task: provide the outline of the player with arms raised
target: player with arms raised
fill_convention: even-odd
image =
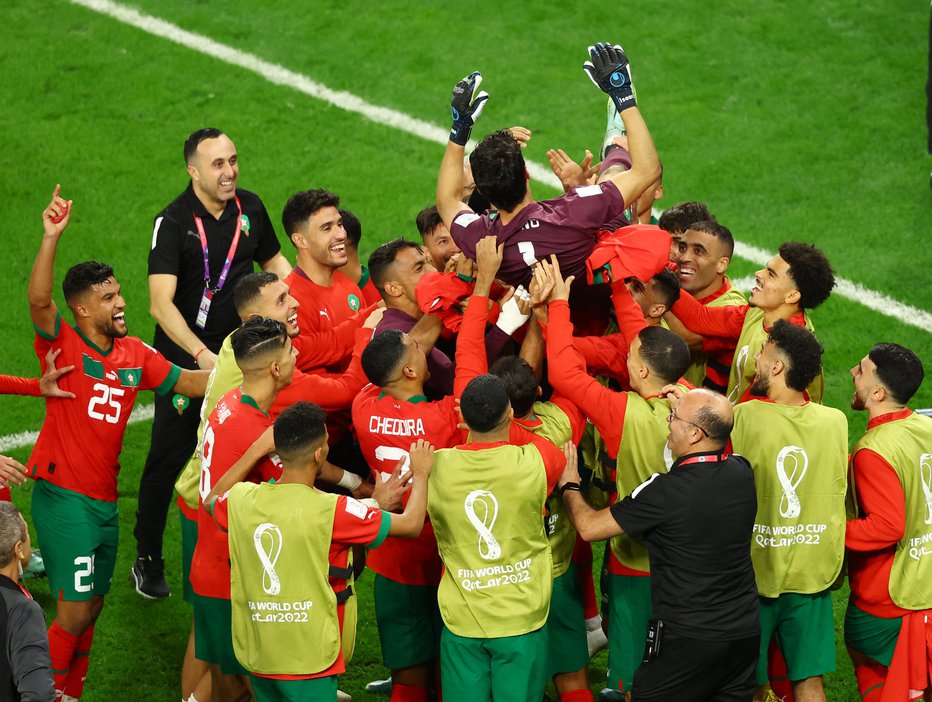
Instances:
[[[115,566],[118,539],[117,478],[125,428],[139,391],[150,389],[162,394],[172,391],[197,398],[204,393],[208,372],[181,370],[137,338],[127,336],[124,298],[110,266],[93,261],[78,264],[67,271],[62,284],[65,300],[74,317],[74,327],[63,321],[52,295],[55,256],[60,237],[68,225],[73,203],[60,197],[57,185],[50,204],[43,213],[44,236],[29,279],[28,294],[31,317],[36,330],[35,353],[43,360],[50,348],[61,349],[59,362],[77,369],[59,380],[62,391],[74,393],[75,399],[47,398],[45,420],[27,466],[36,483],[33,490],[32,513],[57,608],[55,619],[48,632],[56,690],[63,700],[81,698],[95,622],[101,612]]]

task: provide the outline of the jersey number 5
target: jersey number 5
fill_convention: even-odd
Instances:
[[[125,394],[125,390],[121,388],[112,387],[104,383],[96,383],[93,387],[94,392],[101,393],[90,398],[87,411],[89,416],[94,419],[106,421],[108,423],[115,424],[119,421],[121,413],[121,406],[117,399],[121,397]],[[105,411],[100,411],[98,407]]]
[[[389,480],[398,460],[403,460],[401,475],[409,471],[410,459],[408,451],[397,447],[392,446],[380,445],[375,449],[375,457],[377,461],[392,462],[390,468],[390,472],[381,471],[382,481],[385,482]]]

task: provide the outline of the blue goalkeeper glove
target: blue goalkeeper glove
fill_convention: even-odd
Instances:
[[[629,61],[621,46],[604,43],[598,43],[588,49],[591,60],[584,63],[583,67],[589,77],[596,86],[611,97],[619,113],[628,108],[636,106],[636,97],[632,81]]]
[[[475,93],[483,80],[480,72],[476,71],[460,80],[454,88],[451,101],[452,125],[449,139],[456,144],[465,146],[469,139],[472,127],[478,119],[489,96],[486,92]]]

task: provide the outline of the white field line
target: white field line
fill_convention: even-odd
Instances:
[[[12,434],[0,437],[0,453],[25,446],[30,446],[34,444],[38,436],[38,431],[31,431]],[[154,415],[154,406],[150,404],[145,405],[137,405],[134,409],[128,421],[129,424],[145,421],[152,419]]]
[[[346,111],[358,114],[378,123],[390,126],[414,136],[442,145],[448,143],[448,130],[389,108],[371,104],[350,92],[334,90],[303,75],[206,37],[183,29],[166,21],[108,0],[69,0],[74,4],[111,17],[123,23],[211,57],[254,73],[274,84],[285,86]],[[835,293],[880,313],[932,334],[932,315],[846,279],[837,278],[838,286]],[[528,172],[534,181],[559,189],[560,183],[547,166],[527,160]],[[34,443],[38,432],[23,432],[0,437],[0,452]],[[770,258],[769,252],[736,241],[735,252],[737,256],[761,265]],[[152,417],[152,407],[148,405],[137,407],[129,422],[143,421]]]

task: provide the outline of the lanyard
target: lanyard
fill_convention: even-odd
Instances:
[[[677,462],[675,468],[697,463],[715,463],[727,460],[729,458],[729,454],[721,453],[723,454],[711,455],[706,455],[694,456],[686,458],[681,461]]]
[[[230,248],[228,252],[216,286],[212,288],[210,282],[210,273],[207,238],[202,220],[198,215],[192,213],[200,239],[203,255],[205,288],[213,292],[219,292],[224,285],[237,249],[242,227],[242,209],[238,196],[233,196],[238,210],[235,232]]]

